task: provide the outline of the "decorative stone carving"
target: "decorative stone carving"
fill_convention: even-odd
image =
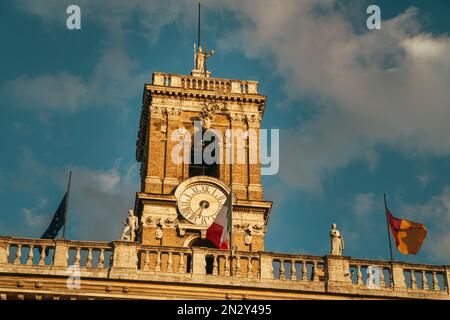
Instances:
[[[255,224],[254,224],[251,229],[252,233],[260,234],[263,233],[264,229],[263,225]]]
[[[244,242],[246,245],[250,245],[252,241],[252,236],[250,232],[246,232],[246,233],[244,237]]]
[[[152,105],[150,108],[151,116],[153,118],[162,118],[164,113],[164,108],[162,107]]]
[[[156,225],[155,219],[150,216],[148,217],[147,217],[144,224],[145,226],[149,226]]]
[[[160,227],[156,229],[155,234],[155,238],[159,240],[160,239],[162,239],[163,235],[163,231],[161,227]]]
[[[220,110],[220,106],[218,104],[214,103],[205,103],[200,113],[200,119],[202,123],[202,127],[205,129],[210,129],[213,120],[217,111]]]
[[[164,221],[164,226],[169,227],[169,228],[172,227],[176,227],[178,224],[178,219],[174,218],[166,218]]]
[[[167,107],[166,109],[166,113],[169,118],[177,118],[179,117],[181,113],[181,109],[180,109],[173,107]]]
[[[249,225],[250,227],[249,223],[246,223],[242,224],[233,224],[233,230],[239,232],[239,231],[244,232],[249,230]]]
[[[126,220],[123,220],[125,227],[122,233],[121,238],[122,241],[128,241],[132,242],[135,241],[136,235],[136,231],[137,231],[139,227],[138,222],[138,218],[134,215],[134,211],[130,209],[129,211],[129,215]]]
[[[247,114],[246,117],[247,122],[249,126],[259,126],[262,119],[261,115],[259,114]]]
[[[334,255],[342,255],[344,250],[344,242],[343,237],[340,231],[337,230],[336,225],[334,222],[331,227],[330,233],[331,245],[331,254]]]
[[[230,120],[233,121],[240,122],[244,120],[245,116],[243,114],[235,113],[229,113]]]

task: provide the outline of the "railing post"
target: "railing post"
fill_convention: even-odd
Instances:
[[[120,278],[124,277],[129,278],[135,278],[137,275],[136,271],[137,271],[138,258],[137,243],[135,242],[117,241],[113,241],[113,258],[111,268],[111,277]]]
[[[53,267],[62,268],[67,269],[68,265],[68,252],[69,248],[65,240],[55,240],[55,247],[53,263]]]
[[[350,268],[349,263],[350,257],[327,255],[325,258],[325,279],[327,291],[339,291],[344,292],[349,284],[351,286]]]
[[[1,237],[0,240],[0,265],[2,264],[6,264],[8,263],[9,249],[9,245],[10,239],[8,238]]]
[[[192,256],[192,274],[195,275],[206,275],[206,259],[205,261],[206,254],[205,250],[201,248],[192,248],[193,253]]]
[[[393,284],[392,284],[394,289],[406,289],[406,285],[403,267],[397,263],[393,262],[395,263],[392,263],[392,280]]]
[[[262,252],[258,254],[261,256],[259,257],[260,269],[260,277],[261,279],[265,279],[274,280],[273,268],[272,263],[272,257]]]

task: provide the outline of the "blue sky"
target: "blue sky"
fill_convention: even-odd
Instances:
[[[346,239],[346,256],[385,259],[389,257],[382,194],[387,193],[393,215],[426,223],[428,236],[418,256],[396,256],[399,260],[441,264],[450,262],[450,123],[450,26],[448,1],[271,1],[204,1],[203,39],[216,53],[207,64],[216,77],[260,80],[260,90],[268,99],[263,128],[280,128],[280,171],[278,175],[264,177],[265,197],[274,203],[266,240],[266,250],[323,255],[329,251],[328,230],[335,221]],[[192,45],[196,38],[196,1],[35,1],[17,0],[0,3],[0,111],[0,234],[35,238],[43,232],[64,193],[68,170],[73,170],[73,184],[69,212],[68,238],[110,241],[119,237],[122,219],[133,202],[139,187],[138,168],[134,155],[143,85],[150,82],[152,71],[188,74],[192,68]],[[382,30],[368,31],[365,27],[367,5],[376,3],[381,8]],[[82,15],[82,30],[71,31],[66,28],[66,9],[69,4],[79,4]]]

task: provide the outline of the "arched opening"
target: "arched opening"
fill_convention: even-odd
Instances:
[[[195,237],[190,243],[188,246],[191,247],[201,247],[212,248],[216,248],[216,247],[212,242],[207,239],[203,239],[199,237]],[[206,265],[206,274],[211,274],[213,273],[213,269],[214,257],[211,255],[206,255],[205,259]],[[190,266],[192,262],[191,260],[191,256],[188,256],[187,265]]]
[[[219,164],[217,159],[220,159],[220,139],[217,134],[210,130],[209,129],[205,135],[205,130],[203,130],[202,137],[208,137],[201,140],[193,143],[191,149],[189,169],[189,177],[200,176],[200,175],[214,177],[219,179]],[[206,156],[210,155],[213,161],[206,159],[205,154]],[[206,147],[208,152],[205,153]]]

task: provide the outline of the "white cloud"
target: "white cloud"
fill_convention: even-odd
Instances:
[[[223,46],[231,49],[242,50],[250,57],[261,59],[269,63],[268,68],[282,76],[286,81],[286,92],[291,101],[301,101],[305,98],[311,98],[317,103],[316,116],[299,124],[290,130],[284,130],[280,173],[285,182],[292,186],[320,192],[323,180],[354,161],[365,160],[373,169],[378,159],[376,147],[381,145],[407,152],[412,156],[424,153],[443,155],[450,155],[450,141],[442,138],[450,135],[449,117],[450,85],[450,38],[444,35],[434,36],[422,32],[417,9],[410,9],[390,20],[383,20],[382,29],[358,34],[353,28],[345,10],[336,10],[335,1],[258,1],[257,7],[252,0],[244,3],[232,1],[230,5],[240,19],[240,27],[230,33]],[[363,9],[359,15],[366,15]]]
[[[137,165],[131,165],[124,167],[118,160],[111,169],[105,170],[93,170],[88,168],[78,167],[71,168],[73,172],[69,212],[69,223],[72,223],[74,233],[82,239],[99,240],[104,240],[109,241],[119,239],[120,233],[123,226],[121,221],[127,216],[127,210],[134,207],[134,196],[139,187],[138,180],[138,169]]]
[[[4,90],[20,105],[27,109],[38,111],[44,109],[47,111],[55,111],[62,110],[72,112],[78,109],[80,105],[86,97],[88,90],[86,86],[79,77],[64,72],[56,74],[52,74],[40,75],[36,77],[22,76],[9,82]]]
[[[47,208],[48,203],[46,198],[40,198],[37,205],[32,208],[22,208],[22,212],[26,225],[34,230],[43,230],[46,226],[46,224],[50,222],[48,214],[42,214],[42,210]]]
[[[2,93],[20,106],[30,110],[37,111],[41,118],[47,119],[51,113],[59,112],[64,113],[72,113],[88,107],[110,107],[127,108],[129,100],[140,96],[143,84],[149,82],[151,74],[150,70],[142,70],[139,64],[128,55],[125,42],[128,23],[138,23],[143,29],[143,34],[152,45],[158,38],[160,29],[166,25],[174,23],[189,23],[193,18],[195,10],[190,11],[184,9],[188,2],[184,1],[149,1],[145,0],[123,1],[94,2],[85,0],[80,0],[77,4],[81,7],[82,23],[81,32],[90,32],[82,27],[88,23],[98,24],[107,31],[102,41],[103,50],[91,75],[84,79],[75,74],[64,71],[53,74],[43,74],[34,76],[24,75],[10,81],[3,87]],[[19,0],[15,3],[18,8],[26,13],[40,17],[46,24],[65,28],[66,8],[71,3],[58,0],[42,1]]]
[[[423,246],[424,250],[429,253],[432,257],[438,261],[450,262],[450,186],[445,186],[440,194],[432,197],[428,202],[420,204],[403,204],[398,212],[402,212],[402,218],[414,220],[418,222],[424,223],[428,230],[428,234]]]
[[[360,194],[356,194],[353,200],[353,205],[352,210],[356,215],[361,216],[366,216],[370,214],[374,211],[376,203],[375,194],[371,193],[358,193]]]
[[[423,154],[450,155],[450,140],[442,138],[450,136],[450,109],[447,104],[450,99],[450,38],[445,35],[433,35],[423,32],[417,9],[411,8],[394,18],[382,20],[382,30],[362,32],[353,26],[351,20],[355,15],[366,16],[363,6],[349,7],[335,0],[306,1],[286,0],[281,2],[272,0],[242,1],[209,1],[207,10],[215,10],[238,21],[215,37],[222,50],[240,50],[249,57],[264,61],[270,71],[282,77],[285,81],[281,82],[289,99],[300,109],[305,98],[316,102],[315,116],[307,120],[303,120],[289,130],[280,130],[282,135],[280,176],[289,186],[311,191],[321,191],[323,181],[354,161],[366,161],[371,169],[375,168],[379,157],[376,147],[383,146],[407,153],[411,157]],[[74,94],[71,110],[90,104],[107,105],[112,101],[118,105],[126,105],[126,98],[137,95],[149,73],[140,73],[137,63],[127,56],[123,40],[126,36],[126,25],[132,20],[140,25],[151,41],[156,40],[161,27],[175,23],[185,27],[195,25],[195,3],[191,1],[111,1],[106,5],[81,0],[79,5],[86,8],[87,19],[94,19],[114,35],[105,39],[107,46],[90,79],[77,81],[74,75],[66,77],[86,93]],[[59,19],[60,10],[57,1],[37,4],[21,0],[18,7],[51,23]],[[59,100],[56,95],[44,108],[52,110]],[[39,81],[32,82],[36,87],[40,87]],[[109,95],[118,99],[108,99]]]
[[[420,183],[422,187],[423,188],[427,187],[433,180],[434,179],[434,175],[428,172],[427,172],[420,174],[416,176],[416,177]]]
[[[42,164],[34,158],[33,153],[30,148],[23,148],[20,173],[11,179],[17,181],[15,187],[22,190],[31,186],[40,184],[44,181],[51,181],[59,185],[61,190],[61,200],[67,187],[67,171],[72,170],[72,178],[68,212],[68,223],[67,228],[68,234],[84,240],[96,240],[111,241],[119,238],[122,226],[121,220],[126,217],[128,209],[134,207],[135,194],[139,187],[139,169],[137,164],[130,164],[124,165],[119,158],[109,169],[94,169],[81,166],[71,166],[67,168],[59,167],[49,167]],[[22,208],[21,212],[25,220],[26,229],[22,229],[20,225],[13,226],[26,234],[41,232],[46,228],[59,203],[47,203],[46,199],[40,198],[38,204],[32,208]]]

